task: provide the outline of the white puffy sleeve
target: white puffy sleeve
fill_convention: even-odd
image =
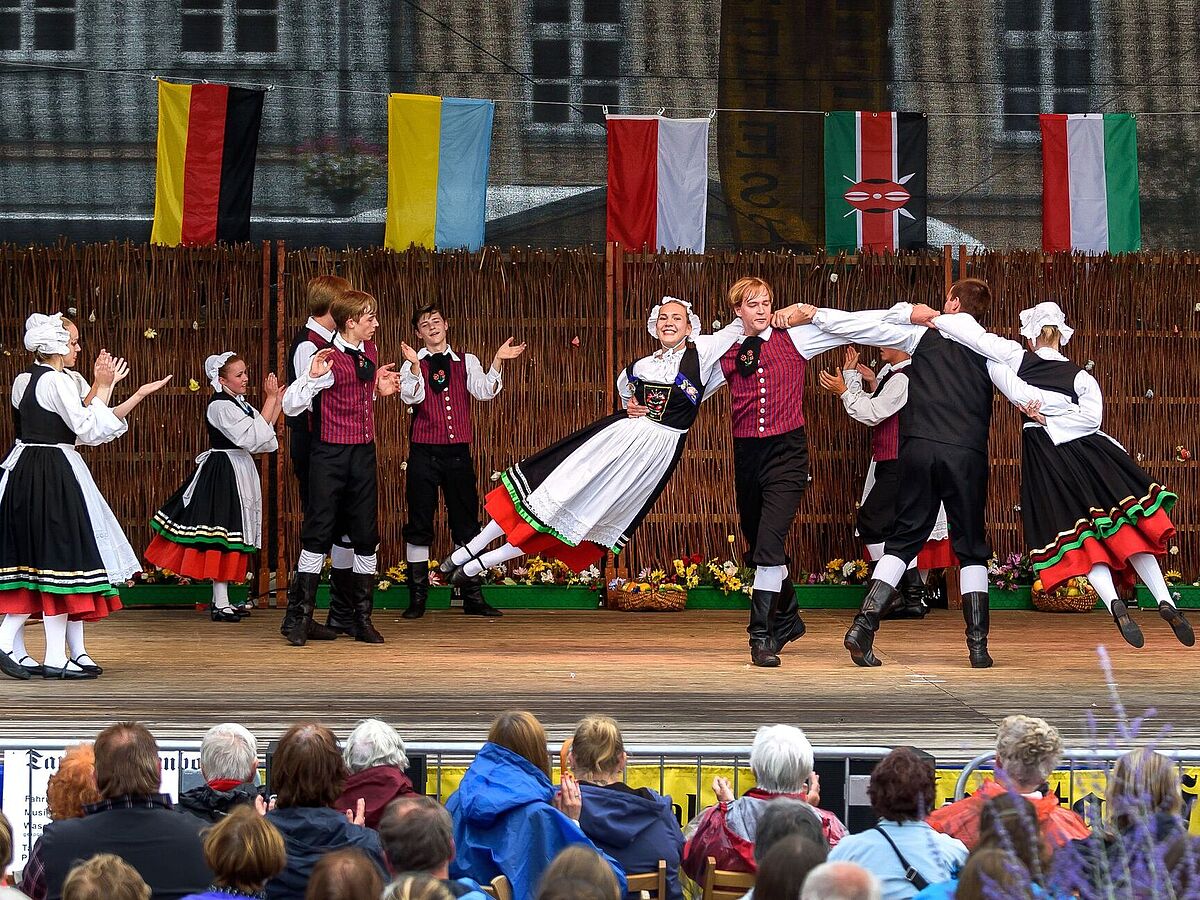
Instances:
[[[308,371],[304,370],[298,374],[297,380],[287,387],[284,393],[282,404],[283,413],[288,416],[295,416],[311,409],[313,400],[319,392],[333,385],[335,378],[332,370],[318,378],[312,378]]]
[[[98,398],[86,407],[82,404],[75,381],[66,372],[50,371],[40,377],[36,387],[36,402],[45,409],[57,413],[76,435],[77,443],[89,446],[97,446],[108,442],[125,433],[128,427],[127,422],[120,419]]]
[[[405,361],[400,367],[400,398],[405,405],[412,406],[423,403],[425,396],[425,384],[419,365],[414,367],[409,361]]]
[[[15,408],[19,407],[30,379],[30,374],[27,372],[22,372],[14,378],[10,396],[12,406]]]
[[[744,335],[744,328],[741,319],[735,316],[731,322],[723,328],[711,334],[697,335],[694,342],[699,358],[701,376],[707,383],[710,371],[717,366],[721,357]]]
[[[501,372],[493,368],[485,373],[479,360],[475,355],[468,353],[464,355],[468,393],[476,399],[483,401],[491,400],[498,394],[502,387],[502,379]]]
[[[1025,356],[1025,349],[1018,342],[1003,338],[987,331],[970,315],[964,313],[940,315],[932,321],[935,328],[956,342],[991,360],[1018,371]]]
[[[257,411],[250,417],[235,403],[218,402],[209,404],[207,411],[207,420],[240,448],[254,454],[274,452],[278,447],[275,431]]]
[[[928,328],[899,321],[903,316],[903,304],[888,310],[852,312],[823,308],[818,310],[810,326],[797,326],[801,328],[812,328],[824,333],[825,339],[818,343],[814,338],[810,357],[845,343],[857,343],[880,347],[891,347],[912,354]],[[801,349],[802,355],[807,350]]]
[[[1029,384],[1022,379],[1010,367],[992,360],[988,360],[987,369],[989,376],[996,388],[1000,390],[1008,400],[1018,407],[1022,407],[1035,400],[1041,404],[1039,412],[1048,417],[1076,412],[1080,408],[1065,395],[1057,392],[1043,390]]]
[[[1046,414],[1046,423],[1044,427],[1054,444],[1059,445],[1075,439],[1096,433],[1100,430],[1103,414],[1103,398],[1099,385],[1089,373],[1081,370],[1077,375],[1073,385],[1078,398],[1078,404],[1074,409],[1058,414]]]

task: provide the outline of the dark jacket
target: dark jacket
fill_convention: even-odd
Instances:
[[[338,810],[355,809],[358,799],[365,799],[365,823],[367,827],[377,830],[381,816],[391,802],[399,797],[414,794],[412,782],[403,771],[394,766],[384,765],[368,768],[352,774],[347,778],[343,792],[333,805]]]
[[[135,868],[151,888],[154,900],[178,900],[187,895],[201,892],[211,883],[213,876],[204,859],[200,832],[204,824],[194,817],[181,815],[173,809],[165,794],[147,798],[120,798],[91,805],[85,809],[85,817],[55,821],[46,826],[41,840],[48,900],[60,900],[64,878],[75,863],[101,853],[114,853]]]
[[[320,857],[330,851],[351,847],[361,849],[375,863],[386,880],[388,875],[380,841],[377,833],[368,828],[350,823],[342,811],[330,808],[298,807],[271,810],[266,818],[278,828],[284,839],[287,856],[287,866],[281,874],[266,884],[267,900],[302,900],[313,868]]]
[[[622,784],[604,787],[581,782],[582,807],[579,825],[596,846],[617,860],[628,874],[656,871],[661,858],[667,863],[667,898],[678,900],[683,895],[677,876],[684,840],[680,825],[672,809],[671,799],[644,788],[635,792]]]
[[[1162,867],[1162,857],[1172,842],[1186,832],[1186,824],[1177,816],[1160,812],[1146,822],[1116,834],[1095,833],[1088,838],[1072,840],[1055,853],[1051,865],[1050,887],[1056,891],[1089,900],[1109,897],[1154,898],[1169,894],[1170,877]]]
[[[218,791],[205,784],[180,794],[177,807],[182,812],[189,813],[207,823],[215,823],[230,813],[235,807],[245,804],[253,805],[259,795],[257,787],[251,783],[244,783],[226,791]]]

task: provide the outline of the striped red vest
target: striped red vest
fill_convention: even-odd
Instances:
[[[362,382],[357,376],[352,356],[335,346],[335,351],[332,355],[334,383],[316,396],[319,404],[319,436],[321,441],[334,444],[366,444],[374,441],[374,378]],[[377,348],[372,341],[364,341],[363,351],[373,363],[377,363]]]
[[[412,443],[445,445],[470,443],[473,439],[470,411],[470,397],[467,387],[465,359],[450,360],[449,384],[442,392],[436,392],[431,389],[429,360],[427,356],[420,360],[421,371],[425,386],[425,400],[414,408],[411,439]]]
[[[804,426],[802,404],[807,363],[785,331],[773,330],[771,338],[761,345],[757,371],[745,377],[738,372],[736,362],[742,344],[736,342],[722,357],[720,362],[731,392],[733,434],[734,438],[767,437],[783,434]]]
[[[873,428],[871,434],[872,457],[877,462],[893,460],[898,459],[899,417],[899,410],[891,416]],[[884,377],[878,380],[873,396],[878,395],[886,382],[896,375],[907,377],[905,370],[890,370]]]

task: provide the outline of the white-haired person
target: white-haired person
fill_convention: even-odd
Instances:
[[[1101,430],[1104,397],[1095,378],[1060,352],[1074,333],[1057,303],[1046,301],[1020,313],[1022,344],[990,333],[968,316],[932,314],[931,327],[987,358],[989,369],[1005,378],[996,384],[1026,415],[1022,438],[1021,511],[1025,539],[1035,573],[1048,592],[1078,576],[1086,576],[1110,612],[1124,640],[1134,647],[1142,647],[1145,639],[1120,596],[1113,577],[1131,587],[1138,578],[1147,586],[1179,642],[1191,647],[1196,642],[1193,629],[1175,603],[1157,559],[1165,555],[1176,530],[1168,515],[1179,498],[1144,471],[1120,444]],[[1073,406],[1068,413],[1048,414],[1020,399],[1030,388],[1071,399]]]
[[[756,784],[740,798],[735,798],[729,781],[721,776],[714,779],[713,787],[719,803],[706,809],[697,817],[695,829],[685,844],[681,868],[695,881],[701,880],[707,857],[715,857],[718,869],[745,872],[756,872],[754,849],[758,822],[769,801],[783,797],[808,803],[820,818],[824,838],[831,847],[836,846],[847,833],[845,826],[834,813],[819,808],[819,779],[814,769],[813,749],[802,730],[792,726],[778,724],[759,728],[755,735],[750,756],[750,765]]]
[[[239,805],[260,806],[260,795],[256,780],[258,768],[258,745],[255,736],[242,725],[235,723],[223,723],[209,729],[201,741],[200,766],[204,784],[180,793],[178,807],[183,811],[210,822],[218,822]]]
[[[343,757],[349,773],[340,796],[334,803],[334,808],[355,809],[359,800],[364,801],[364,825],[377,831],[380,820],[390,803],[400,797],[416,793],[407,772],[409,763],[404,742],[398,732],[380,719],[369,718],[358,722],[343,746]]]
[[[1063,746],[1059,731],[1043,719],[1020,715],[1011,715],[1002,720],[998,729],[995,759],[996,773],[994,778],[985,779],[970,796],[944,806],[929,814],[927,820],[933,829],[961,840],[971,851],[979,841],[980,817],[983,806],[993,797],[1012,790],[1033,802],[1044,840],[1051,851],[1069,841],[1088,837],[1090,830],[1082,818],[1068,807],[1061,806],[1057,796],[1046,783],[1061,759]]]
[[[209,609],[211,621],[236,623],[251,613],[252,601],[234,607],[229,598],[228,584],[245,580],[252,555],[262,546],[262,484],[252,455],[277,451],[275,423],[281,413],[283,389],[273,372],[267,375],[263,388],[265,400],[260,414],[244,397],[250,380],[246,360],[231,351],[208,356],[203,367],[213,391],[206,408],[206,426],[210,448],[197,458],[197,469],[154,514],[150,524],[155,534],[144,555],[149,562],[192,579],[213,581]]]
[[[651,309],[646,330],[660,342],[657,351],[632,363],[618,375],[617,388],[626,409],[604,417],[504,470],[500,485],[487,494],[485,505],[491,519],[479,534],[452,553],[440,568],[461,586],[484,571],[527,553],[559,559],[580,572],[609,552],[619,553],[665,487],[682,454],[688,431],[698,415],[700,405],[717,383],[720,358],[742,333],[739,319],[712,335],[703,335],[699,318],[688,301],[667,297]],[[487,548],[502,537],[505,542],[493,551]]]
[[[163,387],[171,376],[140,386],[131,397],[112,409],[99,394],[85,406],[76,380],[64,369],[67,358],[78,351],[78,338],[73,339],[61,315],[32,314],[26,321],[25,346],[35,357],[24,392],[16,404],[19,412],[18,442],[0,466],[0,610],[5,615],[0,627],[0,672],[26,681],[33,673],[12,657],[15,641],[29,615],[41,612],[46,635],[45,657],[39,674],[48,679],[94,679],[101,670],[85,652],[71,659],[67,648],[68,622],[98,621],[121,607],[117,586],[142,569],[115,516],[98,489],[75,445],[97,446],[112,440],[127,431],[126,417],[146,397]],[[116,363],[110,358],[101,377],[106,382],[115,380]],[[82,647],[82,626],[78,626],[78,647]]]
[[[800,900],[883,900],[883,890],[879,879],[872,873],[856,864],[847,862],[830,861],[821,864],[810,871],[804,882],[800,895]]]

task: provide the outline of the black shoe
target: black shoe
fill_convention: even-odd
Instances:
[[[770,645],[763,643],[755,643],[751,645],[751,660],[753,665],[759,667],[771,668],[780,666],[780,661],[779,657],[772,649]]]
[[[339,634],[354,635],[354,608],[352,600],[353,592],[353,571],[349,569],[330,569],[329,592],[330,602],[325,627],[335,635]]]
[[[19,680],[29,680],[32,676],[31,672],[15,660],[14,660],[10,654],[4,651],[0,651],[0,672],[9,677]]]
[[[1142,648],[1144,644],[1144,636],[1140,628],[1131,618],[1126,604],[1122,599],[1117,599],[1112,602],[1110,611],[1114,621],[1124,640],[1130,645],[1136,648]]]
[[[242,615],[238,610],[231,606],[223,607],[217,607],[210,599],[209,606],[209,610],[211,621],[218,622],[236,623],[241,621]]]
[[[409,578],[408,582],[409,596],[409,606],[402,614],[402,619],[419,619],[425,614],[430,583],[429,578],[429,567],[427,561],[409,562]]]
[[[375,628],[371,619],[373,608],[373,597],[376,581],[376,575],[354,573],[352,582],[353,590],[351,598],[354,609],[354,637],[356,641],[372,644],[384,644],[384,638]]]
[[[42,677],[44,673],[44,666],[38,663],[31,657],[27,655],[21,658],[18,662],[21,666],[26,671],[33,677]],[[95,674],[101,675],[102,669]],[[87,667],[81,665],[81,668],[87,669]],[[27,661],[33,665],[27,665]],[[94,669],[100,669],[97,665]],[[76,662],[73,658],[71,661]]]
[[[456,567],[450,575],[448,581],[449,585],[454,587],[463,588],[471,584],[473,580],[478,579],[482,573],[473,576],[465,574],[464,567]]]
[[[249,618],[256,607],[255,601],[248,599],[241,603],[232,605],[232,608],[244,618]]]
[[[60,668],[43,665],[42,677],[45,679],[64,680],[85,680],[94,679],[98,676],[94,673],[83,670],[76,670],[70,669],[65,666]]]
[[[1185,646],[1195,646],[1195,635],[1192,627],[1181,610],[1169,603],[1159,602],[1159,614],[1171,627],[1178,640]]]
[[[94,662],[88,663],[80,662],[85,658],[91,659],[89,655],[85,653],[77,657],[69,657],[70,661],[81,668],[83,671],[93,673],[97,676],[102,675],[104,670],[101,666],[95,664]],[[27,660],[29,657],[25,657]],[[39,666],[38,668],[44,668]]]
[[[843,645],[850,654],[853,662],[860,667],[877,667],[883,665],[873,652],[873,640],[881,619],[895,601],[896,593],[892,586],[880,580],[873,579],[869,582],[868,589],[859,612],[844,637]]]
[[[461,568],[461,565],[455,564],[452,560],[452,552],[438,565],[437,570],[443,577],[443,580],[448,582],[454,572]]]
[[[994,663],[987,650],[987,638],[990,626],[989,600],[988,592],[963,593],[963,616],[966,627],[965,634],[971,668],[990,668]]]

